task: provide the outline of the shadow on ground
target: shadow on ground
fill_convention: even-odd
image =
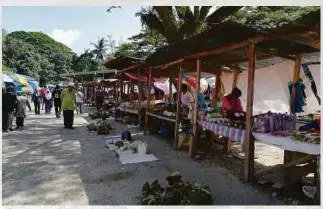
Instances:
[[[141,188],[145,181],[151,182],[158,179],[162,184],[166,184],[165,177],[175,171],[180,172],[185,180],[207,184],[211,187],[215,205],[263,205],[280,204],[281,202],[271,198],[271,195],[249,185],[244,184],[228,170],[212,160],[195,161],[188,157],[187,153],[173,150],[167,141],[154,136],[144,135],[136,131],[130,131],[138,134],[134,137],[146,141],[149,147],[149,152],[155,155],[160,161],[144,163],[122,165],[113,152],[104,147],[104,139],[115,136],[119,137],[123,131],[127,130],[127,126],[111,121],[117,129],[108,136],[99,136],[95,133],[87,131],[83,125],[85,120],[76,115],[75,123],[78,127],[74,130],[63,130],[62,125],[62,119],[56,119],[52,116],[28,116],[26,123],[26,130],[3,134],[3,204],[44,204],[105,205],[140,205]]]

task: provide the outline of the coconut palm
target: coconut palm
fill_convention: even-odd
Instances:
[[[108,47],[107,41],[103,36],[102,38],[98,38],[98,42],[96,43],[91,42],[91,45],[95,47],[94,48],[91,52],[94,56],[97,61],[102,61],[106,58],[107,54],[106,52]]]
[[[154,7],[141,8],[143,9],[139,12],[135,14],[141,18],[142,25],[151,30],[155,30],[161,34],[165,37],[168,43],[175,43],[179,41],[193,36],[201,32],[206,29],[208,25],[219,23],[226,19],[243,7],[221,7],[215,10],[213,13],[209,14],[211,10],[212,6],[194,6],[193,10],[188,6],[152,6]]]

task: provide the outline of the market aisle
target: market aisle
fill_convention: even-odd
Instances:
[[[38,117],[29,114],[26,123],[26,130],[22,131],[3,134],[3,204],[71,204],[82,205],[86,204],[93,205],[140,205],[141,187],[146,181],[151,182],[157,179],[163,184],[167,183],[165,177],[175,171],[179,171],[183,175],[183,179],[192,182],[204,183],[210,186],[214,199],[214,204],[221,205],[264,205],[281,204],[281,202],[271,198],[271,194],[260,191],[251,186],[242,183],[226,169],[211,161],[195,161],[189,158],[187,153],[172,150],[171,146],[163,139],[143,135],[139,132],[132,131],[136,138],[147,142],[149,151],[160,160],[146,163],[122,165],[114,153],[104,147],[104,139],[108,138],[119,137],[122,132],[127,130],[126,126],[110,120],[115,126],[116,130],[108,136],[99,136],[95,133],[88,132],[83,125],[84,119],[76,115],[75,123],[78,127],[74,130],[63,130],[62,125],[62,119],[55,119],[51,116],[42,115]]]
[[[36,116],[31,113],[28,113],[25,130],[7,133],[3,133],[2,144],[2,167],[3,171],[2,180],[2,190],[3,204],[17,205],[28,204],[36,205],[55,204],[70,204],[83,205],[88,203],[84,187],[80,177],[79,161],[81,155],[79,139],[83,136],[82,133],[87,131],[81,126],[84,121],[80,118],[76,118],[75,123],[77,127],[76,130],[65,130],[62,126],[62,119],[56,119],[53,114]]]

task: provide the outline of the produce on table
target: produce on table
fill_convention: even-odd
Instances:
[[[143,185],[142,190],[142,205],[213,205],[212,195],[209,187],[207,186],[196,184],[192,185],[190,182],[186,182],[182,181],[182,177],[177,171],[171,175],[167,177],[168,184],[166,188],[164,188],[159,184],[158,180],[154,181],[151,185],[147,182]]]
[[[287,131],[276,131],[272,133],[269,135],[284,137],[289,137],[293,139],[294,140],[306,142],[316,144],[320,144],[320,134],[316,133],[312,133],[300,131],[289,132]]]

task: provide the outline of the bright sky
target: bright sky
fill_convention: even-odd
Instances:
[[[2,27],[9,32],[20,30],[29,31],[41,31],[49,35],[56,40],[65,44],[78,54],[82,53],[87,48],[91,48],[90,42],[96,42],[99,37],[103,37],[109,34],[113,36],[117,43],[121,40],[126,41],[127,38],[140,32],[141,28],[141,23],[139,17],[135,17],[135,13],[139,11],[141,7],[129,6],[125,6],[120,9],[115,9],[110,13],[106,12],[108,7],[33,7],[2,7]]]

